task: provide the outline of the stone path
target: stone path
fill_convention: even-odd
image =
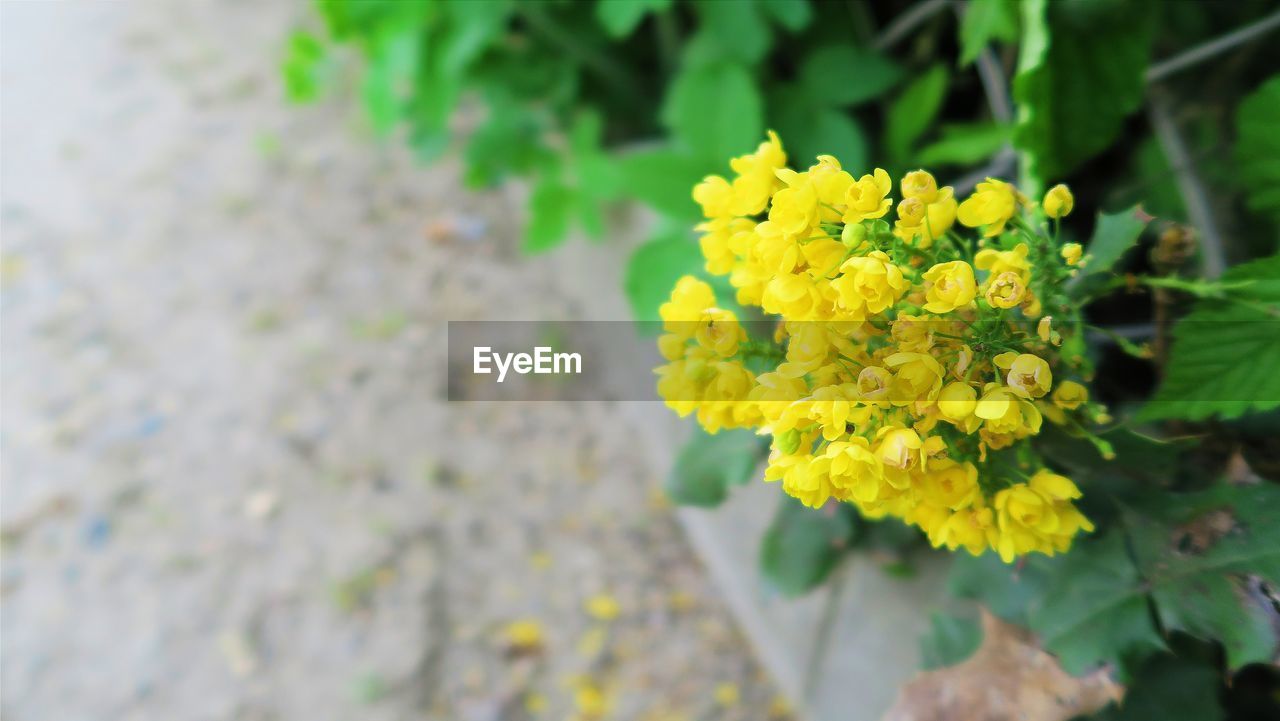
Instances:
[[[446,319],[594,317],[603,308],[565,279],[599,265],[582,245],[530,262],[514,254],[521,204],[512,192],[464,193],[454,164],[417,168],[394,141],[380,144],[368,137],[349,97],[302,109],[285,107],[275,71],[284,34],[306,14],[287,3],[0,2],[3,37],[3,203],[0,521],[3,525],[1,716],[14,721],[92,719],[458,719],[580,718],[604,701],[609,719],[764,719],[786,715],[657,491],[666,459],[651,459],[633,440],[633,418],[606,404],[446,405],[443,348]],[[511,648],[507,625],[529,618],[544,636],[537,648]]]

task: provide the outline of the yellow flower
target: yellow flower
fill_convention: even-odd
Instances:
[[[958,206],[958,220],[967,227],[985,227],[984,237],[992,237],[998,235],[1003,231],[1005,223],[1014,216],[1016,208],[1016,198],[1014,189],[1009,183],[988,177],[985,182],[979,183],[974,193]]]
[[[1010,251],[998,251],[991,248],[980,250],[974,258],[974,265],[980,270],[987,270],[993,276],[1008,272],[1016,273],[1023,281],[1024,285],[1031,280],[1031,264],[1028,258],[1029,248],[1026,243],[1019,243]]]
[[[1070,214],[1074,206],[1074,197],[1065,184],[1058,184],[1046,192],[1043,199],[1042,205],[1046,215],[1052,218],[1060,218]]]
[[[995,277],[989,282],[985,296],[986,300],[992,307],[1006,309],[1017,307],[1022,300],[1026,292],[1026,288],[1018,274],[1013,272],[1004,272]]]
[[[933,203],[938,197],[938,187],[934,176],[929,172],[922,170],[917,170],[906,173],[901,182],[901,191],[904,198],[920,200],[924,204]]]
[[[927,302],[924,307],[931,313],[946,313],[969,304],[976,295],[976,284],[972,267],[964,261],[953,261],[935,265],[922,276],[928,285],[926,293]]]
[[[1060,251],[1061,256],[1069,266],[1075,266],[1079,264],[1083,250],[1081,245],[1077,243],[1065,243]]]
[[[914,352],[926,352],[934,345],[933,329],[936,322],[927,318],[913,316],[905,313],[900,313],[891,324],[891,336],[901,351]]]
[[[1052,373],[1048,364],[1043,358],[1030,354],[1015,354],[1010,352],[997,355],[994,361],[998,368],[1007,369],[1006,383],[1015,394],[1025,398],[1039,398],[1048,393],[1052,383]]]
[[[702,208],[704,216],[708,218],[726,218],[733,215],[734,201],[734,194],[731,185],[725,178],[715,175],[710,175],[693,188],[693,198]]]
[[[916,431],[909,428],[901,428],[885,427],[878,433],[875,454],[883,465],[886,477],[890,484],[899,488],[905,488],[910,481],[908,473],[918,465],[920,458],[920,450],[923,443]]]
[[[678,334],[685,338],[691,337],[695,330],[694,322],[698,320],[707,309],[715,305],[714,293],[709,285],[693,276],[687,275],[679,278],[668,302],[661,305],[659,309],[660,316],[664,323],[664,331]]]
[[[973,415],[976,407],[976,390],[966,383],[954,381],[945,386],[941,391],[937,400],[939,414],[946,420],[956,424],[960,424]]]
[[[887,369],[877,366],[868,366],[861,369],[857,378],[856,385],[859,397],[864,402],[876,402],[888,400],[892,387],[893,376]]]
[[[818,201],[814,188],[806,180],[781,190],[774,195],[768,217],[781,233],[787,236],[796,236],[805,233],[817,221]]]
[[[927,211],[925,203],[916,198],[906,198],[899,203],[897,209],[898,218],[895,223],[894,234],[905,242],[911,243],[916,237],[925,235],[924,224]]]
[[[921,400],[933,400],[941,389],[943,370],[940,365],[932,356],[922,353],[896,353],[887,357],[884,362],[888,367],[896,369],[893,385],[892,401],[896,404],[904,404]]]
[[[931,247],[932,241],[944,235],[954,224],[957,214],[957,203],[953,196],[953,189],[948,186],[939,190],[938,197],[934,202],[928,203],[923,240],[921,247],[925,249]]]
[[[876,168],[873,175],[864,175],[854,183],[850,185],[846,191],[844,200],[847,207],[843,217],[845,224],[859,223],[864,220],[879,218],[887,213],[892,203],[887,197],[892,188],[892,182],[886,170]]]
[[[528,651],[540,647],[543,641],[543,632],[541,624],[534,620],[528,619],[521,619],[509,623],[505,628],[503,633],[507,646],[515,650]]]
[[[704,310],[696,322],[694,336],[699,345],[724,359],[737,353],[740,343],[746,341],[747,337],[735,314],[730,311],[712,307]]]
[[[866,256],[849,258],[841,267],[841,275],[830,283],[838,294],[839,305],[860,319],[867,314],[881,314],[897,302],[905,292],[909,285],[902,272],[883,251],[873,251]]]
[[[1025,484],[1018,484],[998,492],[994,499],[999,529],[999,538],[996,548],[1005,563],[1012,562],[1017,556],[1032,552],[1038,552],[1050,555],[1068,550],[1075,535],[1081,530],[1092,531],[1095,526],[1072,505],[1071,500],[1080,496],[1079,490],[1069,479],[1042,469]]]
[[[1016,395],[1009,388],[995,384],[988,384],[976,405],[974,412],[976,417],[983,419],[985,430],[991,433],[1016,437],[1038,433],[1042,422],[1042,416],[1035,406]]]
[[[1082,384],[1068,380],[1060,383],[1053,393],[1051,398],[1056,406],[1072,411],[1088,401],[1088,391]]]
[[[730,161],[731,168],[739,175],[732,183],[732,214],[745,216],[758,214],[764,210],[771,196],[778,186],[779,182],[775,171],[785,166],[786,156],[776,133],[769,130],[767,140],[761,143],[754,153],[735,158]]]
[[[977,468],[971,463],[967,462],[962,463],[950,460],[932,461],[930,468],[924,475],[923,491],[933,502],[953,510],[970,505],[981,492],[977,482],[978,476]]]
[[[835,496],[844,500],[854,499],[865,502],[875,501],[879,497],[884,476],[883,466],[879,458],[872,453],[865,438],[854,436],[848,441],[837,441],[828,445],[824,454],[830,481]]]
[[[615,619],[619,616],[621,608],[617,600],[611,595],[602,593],[590,597],[585,603],[585,608],[588,614],[594,618],[601,621],[611,621]]]

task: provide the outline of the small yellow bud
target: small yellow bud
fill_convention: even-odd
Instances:
[[[1082,255],[1082,246],[1077,243],[1066,243],[1060,250],[1061,255],[1069,266],[1074,266],[1079,263]]]
[[[908,173],[902,178],[901,185],[902,194],[904,198],[917,199],[927,204],[932,202],[937,198],[938,188],[934,176],[925,170],[916,170]]]
[[[1052,218],[1061,218],[1070,214],[1074,205],[1074,198],[1067,186],[1062,184],[1058,184],[1046,192],[1042,203],[1045,213]]]

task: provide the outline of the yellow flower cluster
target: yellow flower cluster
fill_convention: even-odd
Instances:
[[[922,529],[934,545],[978,554],[994,548],[1006,562],[1031,551],[1051,554],[1066,550],[1077,532],[1094,528],[1072,503],[1081,494],[1072,481],[1047,469],[1027,440],[1039,433],[1044,418],[1083,433],[1082,421],[1101,415],[1082,383],[1054,377],[1078,372],[1078,364],[1061,356],[1060,347],[1078,328],[1076,313],[1060,290],[1080,258],[1080,246],[1058,244],[1045,219],[1069,214],[1074,200],[1066,186],[1054,187],[1038,206],[1007,182],[989,178],[961,203],[926,170],[909,171],[897,184],[901,200],[894,204],[894,182],[883,168],[857,176],[826,155],[802,173],[789,169],[778,137],[771,133],[755,152],[732,160],[733,179],[711,175],[692,190],[707,220],[698,226],[708,274],[727,277],[739,307],[756,306],[777,320],[751,335],[737,313],[718,302],[710,285],[690,275],[680,279],[660,313],[665,331],[658,344],[668,363],[657,369],[659,394],[682,416],[693,414],[710,434],[725,428],[752,428],[773,438],[766,477],[811,508],[835,501],[852,503],[867,517],[895,516]],[[980,231],[962,236],[956,223]]]

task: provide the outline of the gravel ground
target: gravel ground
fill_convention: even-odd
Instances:
[[[622,408],[603,404],[449,404],[443,400],[445,319],[581,318],[592,312],[565,269],[588,252],[581,244],[530,262],[513,254],[520,205],[515,191],[466,193],[455,163],[416,167],[397,143],[371,140],[348,99],[300,109],[285,107],[275,72],[283,36],[306,13],[285,3],[0,3],[3,37],[2,474],[2,718],[7,719],[497,719],[590,717],[599,690],[609,719],[762,719],[776,716],[775,695],[681,535],[657,488],[662,469],[639,448]],[[542,641],[513,647],[508,624],[528,618]]]

